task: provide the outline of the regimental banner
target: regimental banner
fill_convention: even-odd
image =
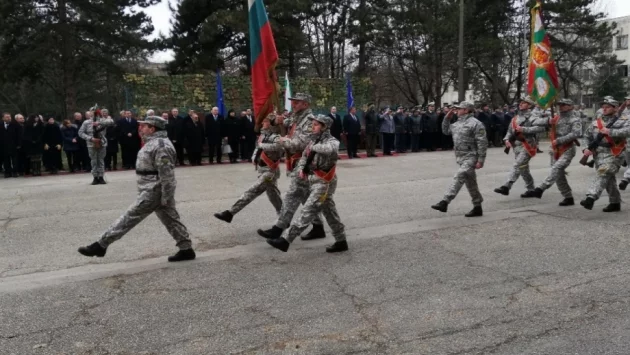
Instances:
[[[544,110],[552,105],[558,93],[559,84],[557,71],[555,63],[553,59],[550,40],[543,23],[541,11],[541,1],[538,0],[531,11],[532,18],[531,31],[531,42],[528,73],[528,93]]]

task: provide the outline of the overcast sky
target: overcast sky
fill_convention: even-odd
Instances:
[[[150,7],[146,11],[150,17],[151,16],[155,29],[154,36],[157,37],[159,33],[168,34],[170,27],[169,22],[171,15],[168,5],[169,0],[164,0],[162,0],[160,4]],[[609,18],[613,18],[625,16],[630,16],[630,0],[598,0],[593,8],[597,11],[601,11],[607,14]],[[172,52],[161,52],[155,54],[152,58],[153,61],[163,62],[172,59]],[[177,4],[177,0],[170,0],[170,1]]]

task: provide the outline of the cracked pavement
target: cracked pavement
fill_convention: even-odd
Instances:
[[[287,254],[268,248],[254,230],[274,222],[270,204],[262,197],[228,224],[212,219],[211,214],[226,208],[256,178],[252,167],[245,165],[178,169],[178,208],[199,252],[197,261],[172,265],[164,257],[174,252],[173,242],[153,216],[109,249],[105,259],[82,258],[75,249],[92,241],[133,201],[135,185],[132,172],[108,174],[109,185],[90,187],[86,175],[1,180],[0,198],[0,353],[5,354],[447,354],[627,354],[630,347],[630,284],[627,204],[618,214],[602,214],[603,198],[592,212],[578,207],[558,208],[559,193],[552,187],[541,200],[520,200],[521,181],[508,198],[491,193],[504,180],[511,158],[498,149],[491,149],[487,167],[479,172],[479,184],[485,199],[485,217],[471,220],[460,216],[470,208],[469,196],[464,189],[445,215],[428,208],[440,199],[456,169],[451,152],[423,153],[390,158],[342,161],[339,168],[340,182],[335,201],[348,230],[351,252],[328,256],[322,249],[330,240],[307,242],[297,240]],[[570,169],[570,184],[580,200],[594,172],[575,163]],[[533,175],[538,182],[547,174],[547,154],[533,159]],[[286,190],[287,182],[283,177],[280,190]]]

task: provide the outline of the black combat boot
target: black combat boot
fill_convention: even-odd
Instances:
[[[448,206],[448,202],[447,202],[443,200],[438,203],[434,205],[431,206],[431,208],[442,212],[447,212]]]
[[[625,191],[629,183],[629,181],[625,179],[622,179],[620,183],[619,184],[619,189],[623,191]]]
[[[305,241],[325,238],[326,236],[323,225],[315,224],[313,224],[312,230],[306,235],[301,237],[301,239]]]
[[[539,198],[539,200],[542,196],[544,192],[545,191],[540,188],[536,188],[533,192],[534,197]]]
[[[595,201],[593,198],[589,197],[588,197],[580,202],[580,204],[585,208],[589,210],[592,210]]]
[[[274,225],[271,229],[265,230],[260,229],[257,231],[259,235],[265,238],[270,239],[275,239],[280,238],[281,234],[282,236],[283,229],[280,228]]]
[[[481,206],[474,206],[474,207],[469,213],[465,214],[465,217],[478,217],[483,216],[483,211]]]
[[[180,250],[174,255],[168,257],[168,261],[171,262],[185,261],[189,260],[193,260],[196,258],[196,254],[192,248],[188,249],[182,250]]]
[[[603,209],[603,212],[617,212],[621,211],[621,204],[619,203],[611,203]]]
[[[106,252],[106,248],[102,247],[99,242],[97,242],[85,247],[80,247],[78,250],[79,253],[85,256],[92,257],[94,256],[101,257],[105,256]]]
[[[268,238],[267,243],[275,248],[284,252],[287,252],[289,248],[290,244],[286,239],[282,238],[276,238],[274,239],[269,239]]]
[[[522,198],[531,198],[536,197],[535,194],[534,190],[527,190],[527,191],[519,196]]]
[[[575,205],[574,199],[572,198],[566,198],[558,204],[560,205],[558,206],[571,206]]]
[[[348,251],[348,246],[347,241],[340,241],[326,247],[326,252],[329,253],[334,253]]]
[[[507,196],[509,195],[509,191],[510,191],[508,187],[506,186],[502,186],[500,187],[495,189],[494,192],[497,193]]]
[[[96,185],[100,184],[100,179],[98,177],[94,177],[93,182],[92,181],[91,185]]]
[[[105,180],[104,181],[104,177],[99,177],[99,184],[103,184],[103,185],[107,184]]]
[[[224,211],[220,213],[216,213],[215,212],[214,217],[220,220],[224,221],[230,224],[233,218],[233,214],[230,211],[226,210]]]

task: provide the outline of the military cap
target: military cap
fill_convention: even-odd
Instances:
[[[452,106],[455,108],[460,109],[474,109],[475,105],[472,103],[467,101],[463,101],[458,104]]]
[[[625,97],[625,100],[630,100],[630,96],[626,96],[628,97]]]
[[[573,106],[575,105],[573,101],[571,99],[565,98],[557,101],[557,104],[560,105],[566,105]]]
[[[332,118],[326,115],[319,114],[315,116],[314,116],[313,120],[317,121],[323,124],[326,128],[330,128],[331,127],[333,122]]]
[[[607,99],[605,98],[601,103],[600,101],[600,105],[604,105],[606,104],[614,107],[618,107],[619,106],[619,102],[613,99]]]
[[[530,104],[531,105],[536,105],[536,102],[529,96],[525,96],[520,99],[521,102],[526,102]]]
[[[435,102],[431,101],[433,102],[430,102],[426,105],[429,106],[435,106]]]
[[[306,93],[296,93],[294,96],[289,98],[289,100],[298,101],[303,101],[309,103],[310,103],[312,99],[311,95],[310,95]]]
[[[613,96],[605,96],[604,95],[603,100],[615,100]]]
[[[138,122],[138,123],[151,125],[159,129],[165,129],[167,124],[167,121],[162,118],[158,116],[149,116],[144,119],[145,120],[139,121]]]

